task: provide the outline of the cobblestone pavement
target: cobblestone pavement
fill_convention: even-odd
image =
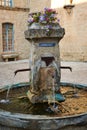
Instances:
[[[2,87],[6,85],[9,85],[15,83],[25,82],[29,81],[29,72],[25,71],[27,72],[23,72],[17,73],[17,74],[14,78],[14,71],[18,69],[30,68],[29,67],[29,61],[27,60],[20,60],[22,61],[8,62],[0,62],[0,87]],[[61,72],[61,81],[64,82],[76,83],[83,84],[87,84],[87,62],[61,62],[61,66],[68,66],[72,67],[72,72],[68,71],[70,70],[62,69]]]

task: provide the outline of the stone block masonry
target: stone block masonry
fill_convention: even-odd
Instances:
[[[65,28],[65,35],[63,39],[61,40],[59,45],[60,47],[60,54],[61,60],[70,61],[87,61],[87,22],[87,0],[77,0],[78,1],[73,0],[73,2],[75,6],[73,9],[71,14],[69,15],[65,9],[62,7],[64,6],[63,4],[61,8],[58,8],[59,3],[57,1],[56,9],[58,13],[58,17],[60,20],[60,25]],[[48,8],[52,7],[53,0],[43,0],[45,1],[39,0],[36,3],[36,0],[32,0],[30,1],[30,5],[26,4],[27,2],[27,0],[14,0],[13,7],[14,8],[7,8],[7,9],[0,6],[0,62],[3,61],[2,56],[3,51],[2,32],[2,23],[8,22],[9,23],[13,23],[14,25],[14,48],[16,53],[18,53],[19,57],[18,59],[25,59],[29,57],[30,49],[30,44],[26,39],[25,41],[24,32],[28,27],[27,26],[27,22],[29,11],[27,10],[30,6],[30,12],[40,11],[44,9],[44,7],[48,7]],[[79,2],[81,1],[81,3]]]
[[[27,28],[27,22],[29,11],[29,5],[27,5],[27,0],[23,1],[24,0],[19,1],[21,0],[14,0],[13,6],[12,7],[4,6],[0,6],[0,35],[1,33],[0,38],[0,61],[5,61],[3,60],[7,61],[8,59],[9,58],[11,59],[14,52],[17,56],[17,57],[18,58],[14,57],[14,61],[15,59],[19,60],[22,59],[29,58],[29,43],[27,41],[26,39],[25,41],[24,32]],[[14,51],[10,52],[4,52],[3,50],[3,46],[2,31],[2,24],[5,23],[9,23],[13,24],[14,28]],[[9,55],[9,57],[8,56],[6,60],[6,56],[8,55]],[[3,56],[4,54],[5,58],[4,60]]]

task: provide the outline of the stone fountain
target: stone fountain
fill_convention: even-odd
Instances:
[[[35,104],[48,102],[49,105],[54,103],[66,101],[63,95],[60,90],[60,83],[61,73],[60,69],[64,67],[61,67],[60,62],[59,42],[64,36],[65,32],[64,28],[63,28],[58,24],[60,23],[53,23],[51,28],[47,28],[49,27],[36,23],[33,23],[25,32],[25,37],[31,44],[31,46],[30,51],[31,49],[30,58],[30,69],[21,70],[19,70],[15,71],[15,75],[17,72],[24,71],[28,71],[30,70],[30,86],[28,89],[27,96],[31,103],[35,105]],[[3,129],[6,130],[36,130],[34,129],[41,130],[67,130],[74,130],[72,129],[79,130],[84,130],[82,129],[86,130],[87,128],[87,113],[78,114],[78,115],[69,116],[59,117],[55,116],[37,115],[27,114],[13,113],[2,110],[0,110],[0,129],[3,130]],[[56,107],[54,105],[54,113]],[[65,67],[70,69],[72,69],[68,67]]]
[[[48,102],[49,103],[54,102],[58,100],[64,101],[65,100],[63,96],[59,97],[62,99],[58,99],[59,93],[60,95],[60,79],[61,75],[60,68],[60,59],[59,46],[59,42],[63,37],[65,33],[65,32],[64,28],[61,28],[59,24],[53,24],[51,28],[52,29],[46,28],[47,27],[35,23],[31,25],[27,31],[25,31],[25,37],[31,44],[31,54],[30,58],[31,74],[31,87],[27,94],[29,98],[32,103],[44,102]]]

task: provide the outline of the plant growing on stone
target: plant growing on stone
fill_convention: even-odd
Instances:
[[[48,8],[44,8],[44,11],[42,12],[33,13],[29,14],[28,24],[30,25],[35,22],[36,23],[40,23],[40,24],[49,26],[50,29],[52,25],[54,23],[60,22],[59,21],[59,19],[58,21],[56,16],[57,14],[56,10]]]

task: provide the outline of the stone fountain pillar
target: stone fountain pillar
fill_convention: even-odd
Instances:
[[[30,89],[27,94],[29,98],[32,103],[45,102],[53,102],[57,100],[57,95],[60,91],[60,79],[61,75],[60,68],[60,57],[59,46],[59,42],[63,37],[65,33],[64,27],[63,29],[58,23],[56,23],[52,24],[52,27],[49,29],[47,26],[41,25],[38,23],[34,23],[30,26],[29,26],[28,30],[25,31],[25,37],[31,44],[31,49],[30,47],[31,53],[30,59],[31,69],[31,85]]]

